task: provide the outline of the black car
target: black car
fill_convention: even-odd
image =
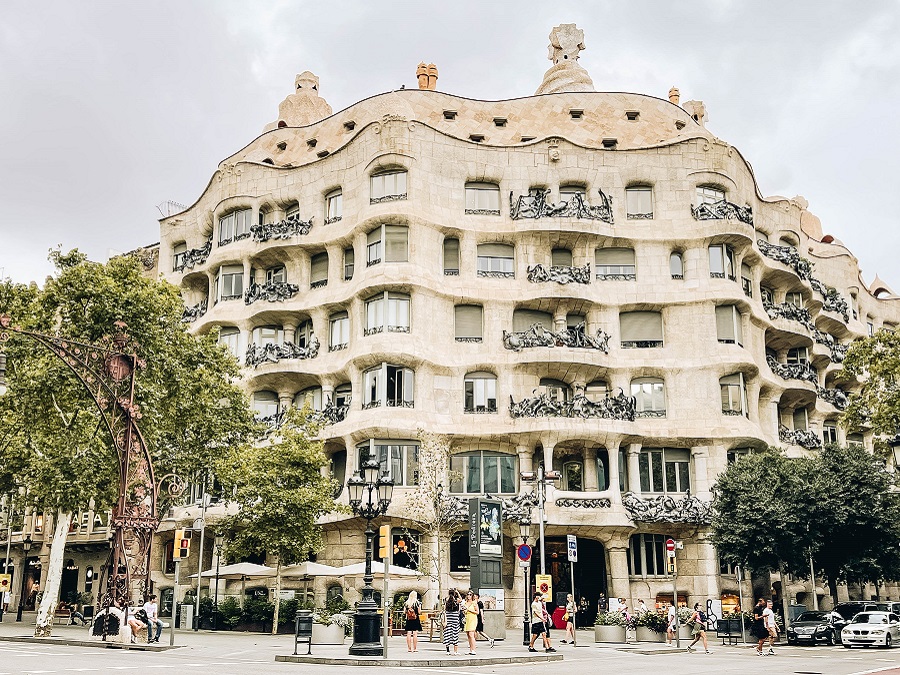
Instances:
[[[789,645],[800,644],[816,644],[823,642],[830,645],[840,643],[841,628],[848,623],[839,613],[826,611],[808,611],[801,614],[791,622],[790,626],[787,630],[787,640]]]

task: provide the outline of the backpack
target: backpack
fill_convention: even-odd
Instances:
[[[707,616],[702,610],[698,610],[698,614],[700,622],[705,625],[707,622]]]
[[[407,606],[406,611],[406,620],[412,620],[416,619],[418,615],[415,606]]]

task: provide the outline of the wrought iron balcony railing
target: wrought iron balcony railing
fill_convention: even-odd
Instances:
[[[539,263],[533,266],[528,267],[527,272],[527,277],[530,282],[535,283],[555,282],[561,284],[577,283],[584,284],[589,284],[591,279],[591,263],[586,263],[583,267],[550,265],[549,267]]]
[[[770,355],[767,355],[766,360],[773,373],[786,380],[793,379],[805,381],[814,384],[818,384],[818,375],[815,369],[807,363],[796,363],[782,364]]]
[[[517,402],[510,396],[510,416],[514,418],[527,417],[560,417],[590,419],[612,419],[628,421],[635,421],[635,398],[625,395],[620,389],[618,394],[612,396],[608,395],[596,402],[590,399],[579,389],[570,400],[561,400],[546,393],[539,393],[535,390],[532,397]]]
[[[818,343],[830,349],[832,361],[836,363],[842,363],[848,350],[848,345],[842,344],[833,336],[814,327],[812,331],[814,340]]]
[[[264,284],[260,284],[253,282],[247,289],[244,294],[244,300],[246,305],[252,304],[258,300],[264,300],[270,302],[283,302],[293,297],[299,290],[299,285],[283,282],[271,282]]]
[[[811,331],[815,328],[808,310],[797,306],[792,303],[786,303],[775,304],[764,301],[763,305],[768,315],[772,319],[783,318],[798,322]]]
[[[811,278],[813,265],[809,260],[801,256],[796,249],[790,246],[778,245],[774,245],[763,239],[757,239],[757,244],[761,253],[767,257],[782,263],[791,268],[802,280],[808,280]]]
[[[810,283],[814,290],[822,296],[823,300],[823,310],[834,312],[840,315],[845,323],[849,323],[850,314],[850,310],[847,302],[835,288],[828,286],[816,278],[810,278]]]
[[[779,438],[782,442],[800,446],[806,449],[815,449],[822,447],[822,442],[818,435],[809,430],[792,430],[783,425],[779,425]]]
[[[822,399],[829,403],[837,409],[841,411],[845,410],[849,404],[849,400],[847,396],[842,390],[835,388],[831,388],[817,387],[817,395]]]
[[[314,411],[310,416],[311,419],[325,425],[334,424],[344,421],[349,411],[351,401],[348,396],[341,405],[335,405],[330,398],[325,407],[320,411]]]
[[[288,239],[294,236],[301,235],[308,235],[313,225],[313,218],[305,221],[300,218],[299,213],[295,213],[276,223],[257,224],[251,225],[251,232],[254,241],[261,242],[265,242],[271,240],[279,240]]]
[[[751,207],[747,206],[742,207],[723,199],[712,203],[703,203],[696,206],[691,206],[691,212],[693,217],[697,220],[709,220],[736,219],[749,225],[753,225],[753,217]]]
[[[176,257],[175,263],[172,269],[176,272],[193,269],[196,266],[205,263],[211,253],[212,243],[212,238],[209,238],[202,247],[188,250]]]
[[[309,338],[309,347],[302,347],[292,342],[285,342],[281,344],[271,343],[259,346],[254,343],[247,348],[245,359],[246,366],[255,368],[264,363],[277,363],[282,360],[297,359],[311,359],[316,357],[320,346],[318,338],[314,334]]]
[[[638,340],[634,341],[621,341],[621,348],[626,349],[638,349],[661,348],[665,345],[662,340]]]
[[[564,217],[599,220],[613,225],[613,214],[611,208],[611,197],[607,196],[602,190],[598,190],[600,201],[599,205],[591,205],[585,202],[584,196],[579,193],[572,194],[569,199],[554,203],[547,200],[551,190],[542,190],[526,195],[520,195],[516,199],[510,191],[510,215],[512,219],[537,219],[551,217]]]
[[[187,323],[193,323],[207,312],[208,308],[208,300],[205,299],[191,307],[185,308],[182,317],[182,322]]]
[[[586,331],[585,323],[582,322],[573,327],[568,327],[557,333],[552,332],[540,324],[535,323],[527,331],[508,332],[504,330],[502,336],[504,348],[519,352],[524,348],[543,347],[563,347],[596,349],[608,354],[608,344],[610,336],[601,329],[597,330],[596,337],[590,336]]]

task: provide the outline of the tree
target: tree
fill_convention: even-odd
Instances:
[[[415,489],[407,494],[401,506],[401,512],[418,526],[422,540],[419,544],[417,558],[419,571],[437,583],[437,601],[443,597],[442,582],[445,574],[444,561],[449,559],[449,549],[458,529],[468,521],[467,503],[461,499],[447,494],[447,485],[462,477],[448,470],[450,458],[450,446],[448,437],[419,429],[418,436],[420,443],[418,461],[418,481]]]
[[[890,438],[900,433],[900,334],[880,329],[873,337],[855,341],[851,344],[843,363],[843,368],[846,373],[857,377],[861,382],[861,387],[849,395],[849,403],[842,420],[846,427],[852,429],[869,428],[876,434],[876,438]]]
[[[277,631],[280,602],[281,570],[283,565],[302,562],[322,546],[321,530],[317,523],[319,518],[329,513],[341,510],[335,503],[336,482],[322,472],[328,461],[323,449],[323,442],[318,439],[320,426],[310,418],[309,404],[302,409],[288,408],[283,424],[267,444],[230,448],[217,464],[217,474],[225,496],[239,507],[238,513],[224,518],[220,524],[229,533],[225,548],[228,555],[274,554],[277,558],[275,610],[272,632]]]
[[[140,424],[159,476],[172,471],[190,475],[209,465],[214,448],[243,444],[251,439],[256,427],[244,393],[233,383],[241,371],[233,356],[215,342],[215,335],[193,336],[181,321],[183,306],[177,287],[144,276],[137,261],[127,256],[113,259],[104,264],[90,262],[76,250],[66,254],[56,251],[50,256],[56,267],[56,275],[47,279],[43,289],[0,282],[0,313],[9,313],[20,327],[94,344],[113,331],[115,321],[123,321],[146,367],[137,373],[134,398],[142,414]],[[24,488],[28,507],[56,514],[48,574],[34,634],[50,635],[58,595],[66,537],[72,512],[92,504],[97,511],[111,507],[118,492],[118,462],[100,416],[84,387],[61,360],[34,342],[16,336],[6,344],[9,393],[0,400],[0,443],[4,448],[4,460],[0,467],[0,492]]]

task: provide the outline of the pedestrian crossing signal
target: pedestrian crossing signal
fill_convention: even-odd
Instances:
[[[176,529],[173,550],[173,560],[185,559],[189,557],[190,551],[190,546],[192,535],[192,530],[186,529]]]

